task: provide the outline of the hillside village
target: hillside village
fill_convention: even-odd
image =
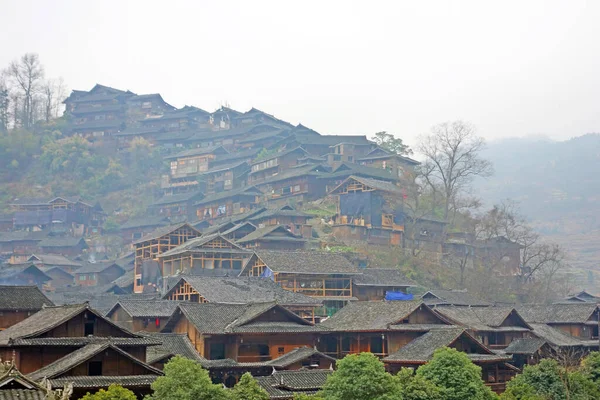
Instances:
[[[9,389],[54,390],[69,386],[75,397],[118,383],[143,397],[168,361],[177,354],[195,360],[208,370],[213,381],[232,388],[245,372],[250,372],[274,399],[292,399],[295,393],[318,391],[339,358],[368,351],[379,357],[391,373],[403,367],[418,368],[432,358],[434,349],[447,346],[465,353],[481,368],[483,382],[498,393],[524,367],[548,357],[574,364],[599,346],[599,298],[585,291],[552,299],[544,304],[528,303],[527,286],[535,280],[531,266],[523,264],[523,245],[500,234],[484,237],[450,224],[436,209],[416,208],[414,202],[414,178],[420,162],[367,136],[324,135],[301,124],[293,125],[255,108],[242,112],[224,106],[211,112],[192,106],[174,108],[158,94],[138,94],[97,84],[89,91],[75,90],[66,98],[61,141],[76,137],[102,152],[122,154],[141,143],[159,152],[164,166],[150,199],[138,199],[145,209],[132,215],[113,200],[108,208],[101,199],[58,193],[42,198],[17,197],[10,199],[0,220],[0,357],[12,364],[0,382],[0,394],[9,379],[21,382]],[[430,285],[398,264],[407,255],[443,273],[450,260],[465,260],[460,274],[494,265],[493,277],[522,291],[504,303],[471,292],[458,285]],[[106,237],[117,237],[119,241],[107,243]]]

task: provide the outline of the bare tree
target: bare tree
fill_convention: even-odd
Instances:
[[[432,187],[441,189],[444,199],[444,218],[447,219],[452,209],[456,204],[461,193],[476,176],[490,176],[493,170],[490,162],[481,158],[480,153],[485,145],[484,139],[476,135],[475,129],[471,124],[461,121],[441,123],[433,127],[430,134],[422,137],[418,150],[425,157],[424,168],[431,170],[429,177]]]
[[[9,99],[9,91],[3,76],[0,74],[0,132],[7,132],[9,125],[9,114],[10,116],[9,108],[10,104]]]
[[[34,99],[39,92],[44,75],[44,70],[37,54],[33,53],[27,53],[18,60],[11,62],[5,72],[7,77],[12,84],[14,90],[18,92],[22,100],[22,123],[24,128],[29,128],[33,125],[35,112]]]

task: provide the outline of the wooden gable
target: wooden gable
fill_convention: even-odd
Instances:
[[[238,326],[243,326],[254,323],[269,322],[276,322],[295,323],[301,325],[305,325],[309,326],[314,325],[308,321],[289,310],[279,305],[274,305],[274,306],[265,311],[240,325]]]
[[[422,303],[419,307],[412,311],[412,312],[393,324],[391,325],[412,324],[441,324],[448,325],[449,322],[436,313],[428,306]]]
[[[500,325],[502,327],[520,327],[528,329],[532,329],[532,328],[521,316],[517,311],[513,309],[507,316],[504,320]]]
[[[494,354],[494,352],[490,350],[468,333],[464,330],[452,343],[448,344],[448,347],[464,352],[468,354]]]

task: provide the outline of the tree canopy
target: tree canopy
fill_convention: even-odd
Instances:
[[[371,138],[378,146],[386,150],[399,155],[408,155],[412,154],[412,150],[408,146],[403,143],[402,139],[396,137],[392,134],[385,132],[387,131],[382,131],[374,134]]]
[[[130,390],[122,387],[121,385],[111,384],[107,390],[101,389],[97,392],[92,394],[88,393],[81,400],[137,400],[136,395]]]
[[[230,396],[231,400],[269,400],[270,398],[269,394],[262,388],[252,376],[249,372],[243,374],[240,380],[234,387],[231,391]]]

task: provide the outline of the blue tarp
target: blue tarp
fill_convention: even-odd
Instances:
[[[266,266],[262,274],[261,273],[261,277],[266,278],[268,278],[274,281],[274,275],[272,270],[271,270],[267,267]]]
[[[400,292],[395,292],[387,291],[386,293],[385,300],[392,301],[402,301],[413,300],[414,298],[413,294],[408,294]]]

